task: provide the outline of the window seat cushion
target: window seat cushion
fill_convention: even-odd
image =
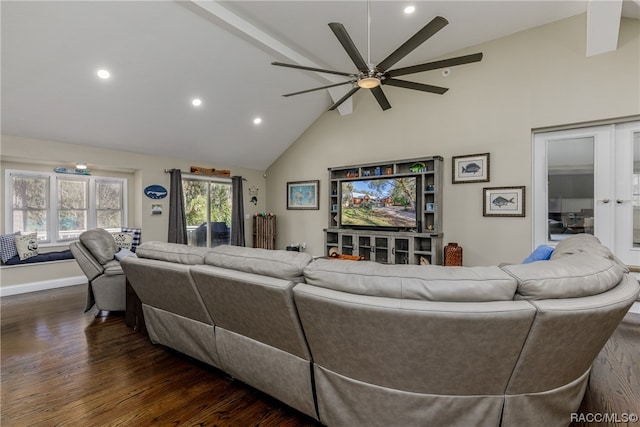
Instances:
[[[37,255],[23,260],[20,260],[19,256],[17,255],[7,260],[3,265],[18,265],[44,262],[53,261],[65,260],[74,258],[70,250],[63,250],[65,251],[42,253]]]

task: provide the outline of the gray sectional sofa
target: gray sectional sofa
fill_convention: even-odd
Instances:
[[[122,259],[122,268],[142,302],[147,329],[152,341],[172,348],[214,366],[329,426],[567,426],[582,400],[593,361],[638,295],[640,287],[620,262],[591,235],[579,235],[560,242],[550,260],[530,264],[482,267],[460,267],[385,265],[371,262],[315,259],[304,253],[223,246],[209,250],[159,242],[145,243],[138,248],[136,257]]]

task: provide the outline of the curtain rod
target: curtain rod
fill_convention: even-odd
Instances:
[[[177,169],[164,169],[164,173],[169,173]],[[243,181],[247,181],[247,179],[243,177],[242,179]],[[209,176],[207,175],[202,175],[205,176]]]

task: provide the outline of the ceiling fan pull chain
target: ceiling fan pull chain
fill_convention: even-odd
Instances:
[[[370,72],[373,68],[371,60],[371,43],[370,28],[371,24],[370,7],[370,0],[367,0],[367,67],[368,65]]]

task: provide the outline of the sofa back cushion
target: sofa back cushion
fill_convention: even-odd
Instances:
[[[420,300],[462,302],[502,301],[513,300],[517,286],[516,281],[497,266],[483,267],[455,267],[407,265],[388,265],[367,261],[350,261],[323,259],[318,259],[304,269],[305,280],[308,284],[355,294]]]
[[[622,267],[624,265],[621,261],[617,259],[607,246],[602,245],[598,238],[589,234],[578,234],[567,239],[560,241],[557,245],[551,256],[550,260],[557,260],[571,255],[588,253],[602,257],[609,260],[618,262]],[[628,271],[625,265],[625,270]]]
[[[127,257],[122,260],[121,265],[131,285],[143,304],[209,325],[213,325],[213,320],[203,304],[191,275],[191,266],[182,263],[161,261],[160,260],[137,257]]]
[[[566,298],[576,298],[599,294],[616,286],[621,280],[626,271],[626,267],[597,253],[589,252],[577,252],[573,254],[556,257],[548,261],[504,266],[503,269],[517,280],[519,297],[532,300]]]
[[[638,295],[640,288],[637,281],[626,273],[619,284],[609,291],[596,295],[568,300],[564,299],[550,299],[528,302],[535,306],[537,313],[525,345],[522,350],[516,368],[511,375],[510,383],[506,391],[507,395],[525,395],[557,389],[572,382],[589,370],[594,360],[629,309]]]
[[[536,313],[535,308],[525,301],[463,302],[442,302],[376,297],[336,291],[299,283],[293,290],[295,301],[315,365],[331,376],[331,372],[367,384],[408,392],[454,396],[465,395],[472,401],[471,395],[484,396],[502,394],[511,375]],[[319,392],[336,394],[336,388]],[[348,389],[337,398],[350,394]]]
[[[193,265],[203,264],[205,256],[210,250],[206,248],[189,246],[182,244],[161,242],[157,241],[151,241],[141,244],[136,251],[136,255],[140,258],[152,259],[182,264]]]
[[[303,282],[303,269],[311,262],[312,258],[309,254],[292,251],[259,249],[226,245],[222,245],[213,249],[205,256],[205,264],[250,273],[268,276],[296,282]]]
[[[216,326],[290,353],[309,361],[310,356],[294,303],[292,290],[294,282],[263,275],[256,275],[235,270],[205,265],[191,268],[192,277],[205,305],[215,322]]]
[[[115,253],[119,250],[113,237],[109,232],[103,229],[94,229],[83,232],[79,237],[80,241],[89,251],[98,262],[102,265],[104,265],[108,262],[114,259]]]

